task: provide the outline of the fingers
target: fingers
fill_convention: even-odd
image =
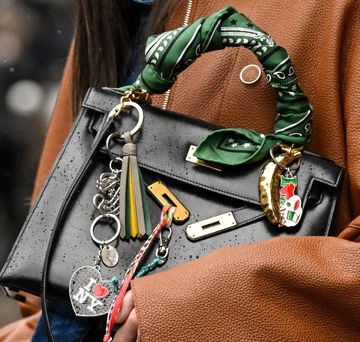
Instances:
[[[115,322],[118,323],[123,323],[128,317],[130,313],[134,307],[134,303],[133,299],[132,292],[130,289],[125,295],[122,306],[119,313],[116,317]]]
[[[113,342],[136,342],[140,341],[138,333],[138,323],[135,309],[132,309],[128,317],[125,322],[115,334]]]
[[[114,342],[140,342],[140,338],[138,330],[138,323],[135,309],[134,308],[134,303],[132,294],[131,290],[126,293],[121,309],[115,320],[117,324],[118,323],[124,323],[117,332],[114,337]]]

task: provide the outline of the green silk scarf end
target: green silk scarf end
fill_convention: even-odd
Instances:
[[[291,137],[287,136],[272,134],[265,135],[251,130],[241,129],[242,128],[236,129],[229,128],[214,131],[202,140],[195,151],[194,155],[201,160],[232,166],[253,163],[268,157],[270,149],[275,145],[280,143],[289,145],[293,144],[298,145],[303,145],[311,141],[295,136]]]

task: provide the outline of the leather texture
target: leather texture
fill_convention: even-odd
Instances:
[[[218,341],[222,342],[277,341],[315,342],[320,341],[355,342],[360,340],[360,300],[358,286],[360,279],[360,249],[357,243],[331,237],[300,237],[271,239],[260,243],[220,249],[206,257],[161,273],[134,280],[132,286],[142,342],[165,341]]]
[[[360,68],[357,58],[360,47],[356,43],[359,38],[359,2],[355,0],[331,0],[325,3],[318,0],[300,1],[267,0],[263,1],[251,0],[208,1],[194,0],[191,13],[190,21],[206,16],[228,5],[247,16],[272,36],[277,43],[286,48],[295,66],[299,81],[310,102],[314,107],[313,134],[315,138],[309,146],[310,151],[332,159],[336,163],[349,169],[340,199],[332,230],[335,236],[353,219],[360,214],[360,161],[358,157],[359,121],[357,115],[359,111],[359,76]],[[251,85],[244,85],[238,77],[243,67],[249,64],[261,66],[254,55],[245,49],[230,48],[205,54],[179,76],[171,92],[168,109],[179,112],[227,127],[236,127],[251,128],[265,133],[271,132],[275,110],[274,91],[268,87],[264,73],[259,81]],[[184,5],[187,1],[183,0],[167,24],[167,29],[175,29],[185,14]],[[159,95],[153,104],[161,106],[163,102],[163,95]]]
[[[170,246],[171,253],[162,270],[170,268],[189,260],[199,258],[220,247],[259,241],[277,236],[322,235],[328,234],[337,196],[342,182],[343,170],[330,161],[309,153],[303,155],[298,174],[298,193],[302,199],[305,210],[301,223],[294,229],[280,229],[271,225],[264,216],[258,200],[258,178],[263,162],[237,168],[224,169],[221,173],[185,161],[189,145],[196,144],[217,127],[213,125],[178,114],[144,106],[144,126],[138,138],[138,161],[143,170],[144,178],[161,179],[190,211],[190,221],[175,227]],[[105,116],[118,102],[119,94],[92,89],[85,98],[82,110],[67,140],[39,197],[27,219],[1,274],[1,282],[9,286],[44,296],[47,287],[47,297],[68,303],[68,282],[74,270],[82,266],[93,264],[98,249],[89,236],[89,226],[98,213],[89,200],[96,194],[95,183],[100,174],[107,170],[109,159],[104,153],[93,154],[99,144],[110,133],[105,130],[99,131]],[[233,230],[195,242],[188,240],[185,235],[186,225],[224,213],[233,211],[237,223]],[[102,267],[102,275],[106,280],[117,274],[123,274],[142,243],[132,240],[119,242],[117,247],[120,254],[120,262],[116,268]],[[111,131],[129,130],[134,124],[135,115],[123,113]],[[150,200],[153,227],[157,223],[161,210]],[[103,239],[112,232],[105,226],[98,238]],[[121,154],[121,146],[113,149],[113,153]],[[44,282],[43,287],[39,286],[41,274]],[[147,261],[155,257],[153,253],[148,256]],[[47,268],[50,250],[52,255]],[[34,250],[33,246],[43,247]],[[45,286],[46,278],[49,286]]]
[[[133,281],[132,286],[142,342],[161,340],[166,341],[319,341],[355,342],[360,340],[359,263],[360,222],[359,217],[360,211],[360,160],[359,156],[360,64],[358,58],[360,51],[359,0],[306,1],[258,0],[205,1],[194,0],[191,20],[208,15],[226,5],[231,5],[248,16],[273,36],[276,42],[286,47],[294,63],[301,86],[314,107],[313,140],[308,149],[331,159],[348,169],[332,227],[332,233],[343,239],[305,237],[268,240],[257,244],[221,249],[204,258],[161,273]],[[259,63],[246,49],[226,49],[203,56],[179,77],[171,93],[168,109],[187,113],[192,116],[228,126],[248,127],[267,132],[271,130],[275,101],[263,75],[254,85],[245,85],[238,80],[239,71],[246,65]],[[184,8],[179,6],[167,26],[168,30],[177,27],[179,17],[184,17]],[[154,104],[163,105],[163,96],[158,96]]]

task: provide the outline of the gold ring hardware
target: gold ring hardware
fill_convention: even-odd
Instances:
[[[302,154],[303,153],[301,153],[304,148],[304,146],[295,147],[294,143],[290,146],[283,144],[277,144],[270,149],[270,155],[272,160],[283,170],[285,170],[290,162],[287,164],[283,161],[284,162],[279,162],[276,157],[274,153],[275,150],[281,150],[279,151],[281,152],[276,155],[293,155],[292,161],[296,159],[297,159],[301,158]]]
[[[120,99],[120,103],[113,108],[110,113],[108,117],[109,119],[112,118],[117,118],[120,114],[123,109],[127,109],[131,108],[130,102],[141,101],[145,102],[148,104],[152,103],[151,102],[151,98],[149,93],[144,90],[140,89],[132,89],[127,91],[126,91],[122,97]]]

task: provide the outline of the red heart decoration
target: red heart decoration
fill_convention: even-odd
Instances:
[[[96,297],[105,297],[109,292],[110,291],[101,284],[96,284],[94,288],[94,293]]]
[[[280,191],[280,194],[282,194],[286,196],[286,199],[288,199],[293,196],[295,195],[295,185],[291,183],[289,183],[285,185],[284,186]]]

